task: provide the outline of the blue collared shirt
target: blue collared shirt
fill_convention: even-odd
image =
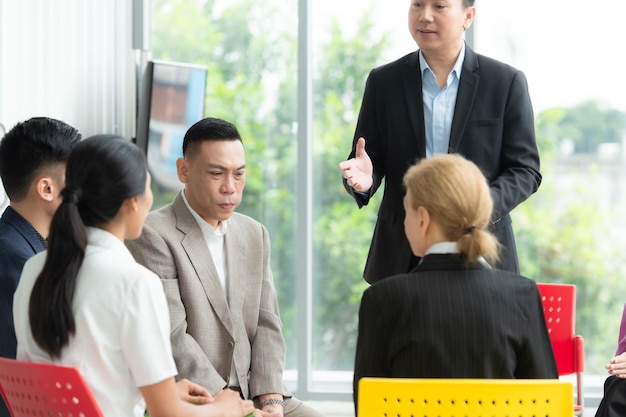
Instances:
[[[434,74],[425,59],[420,49],[419,54],[420,66],[422,70],[422,89],[426,142],[426,157],[429,158],[434,154],[443,153],[448,153],[452,121],[454,113],[456,100],[461,72],[465,54],[465,43],[463,43],[460,53],[455,64],[447,78],[446,85],[442,88],[439,87]]]

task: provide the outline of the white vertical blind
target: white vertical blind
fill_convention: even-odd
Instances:
[[[0,38],[2,54],[0,76],[2,97],[0,103],[0,121],[9,129],[16,123],[34,116],[47,116],[61,119],[75,126],[86,136],[98,133],[114,133],[130,138],[135,135],[135,53],[132,48],[132,2],[127,0],[0,0],[1,30]]]

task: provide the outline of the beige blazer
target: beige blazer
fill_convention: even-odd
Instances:
[[[162,280],[168,302],[171,324],[171,339],[174,358],[179,372],[178,379],[186,378],[205,386],[213,395],[228,385],[233,357],[241,391],[247,399],[268,393],[281,393],[285,396],[291,396],[282,383],[285,354],[285,345],[281,330],[282,326],[270,265],[270,242],[268,232],[262,224],[245,215],[234,213],[229,222],[225,238],[225,249],[229,300],[227,300],[206,243],[197,222],[192,216],[179,193],[172,203],[148,214],[140,239],[125,242],[138,262],[155,272]]]

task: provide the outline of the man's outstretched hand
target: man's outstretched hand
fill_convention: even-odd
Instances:
[[[339,167],[343,172],[343,176],[346,180],[348,185],[352,187],[356,191],[361,192],[365,192],[369,191],[373,183],[373,166],[370,158],[365,149],[365,139],[361,136],[357,142],[355,157],[339,163]]]

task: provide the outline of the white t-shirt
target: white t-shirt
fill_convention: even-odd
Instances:
[[[32,287],[43,266],[47,251],[34,256],[25,265],[14,298],[14,321],[18,343],[17,358],[23,360],[56,364],[78,368],[92,391],[104,415],[111,417],[143,416],[145,404],[138,388],[160,382],[177,374],[170,343],[170,328],[169,313],[161,281],[155,274],[136,262],[122,241],[106,231],[95,228],[88,228],[88,244],[83,262],[78,275],[73,304],[76,332],[62,352],[61,359],[53,361],[33,340],[28,318],[28,306]]]

